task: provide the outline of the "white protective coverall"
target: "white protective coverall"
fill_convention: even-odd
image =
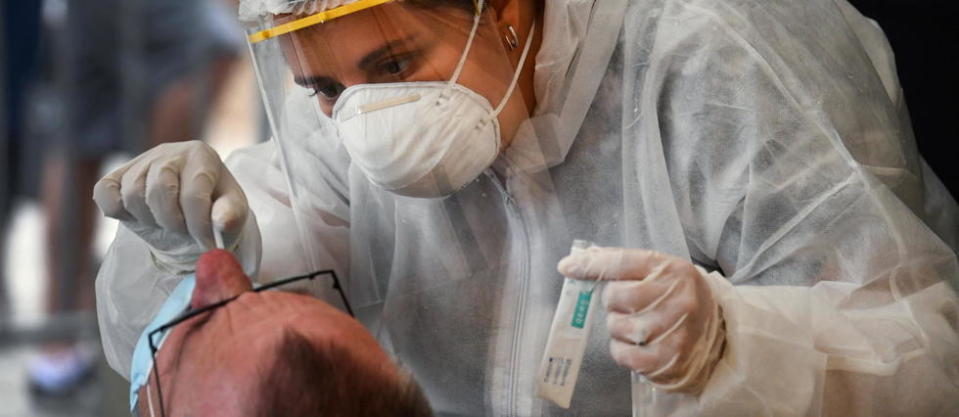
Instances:
[[[287,113],[283,129],[302,132],[297,140],[267,143],[235,152],[227,164],[245,191],[262,233],[261,281],[309,270],[298,227],[306,226],[321,263],[344,276],[360,318],[416,377],[440,415],[630,415],[630,373],[610,359],[606,326],[595,325],[570,410],[563,410],[535,396],[535,377],[562,280],[555,268],[575,237],[603,245],[646,248],[678,255],[727,277],[729,284],[713,287],[725,316],[725,352],[700,396],[657,392],[654,415],[802,415],[806,416],[953,415],[959,413],[959,307],[956,296],[958,220],[957,204],[918,156],[888,43],[879,28],[842,0],[547,0],[544,41],[536,60],[537,110],[489,171],[450,198],[434,200],[399,197],[371,185],[351,161],[330,126],[298,126],[295,113]],[[148,247],[132,233],[121,228],[97,279],[98,311],[106,355],[114,368],[126,375],[134,341],[181,276],[154,267]],[[301,195],[292,203],[279,157],[281,149]]]

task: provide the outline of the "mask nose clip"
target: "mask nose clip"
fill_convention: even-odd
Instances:
[[[371,103],[364,104],[359,106],[356,112],[357,115],[365,114],[397,106],[414,102],[420,100],[420,94],[413,93],[405,95],[393,97]]]

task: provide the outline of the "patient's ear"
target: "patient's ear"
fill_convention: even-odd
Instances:
[[[218,248],[204,253],[198,260],[196,270],[196,283],[191,300],[191,308],[200,308],[241,294],[252,289],[251,281],[244,273],[242,268],[230,252]]]

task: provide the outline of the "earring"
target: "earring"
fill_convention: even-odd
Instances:
[[[518,36],[515,30],[511,25],[506,25],[506,32],[504,35],[504,42],[507,47],[511,51],[517,48],[519,44]]]

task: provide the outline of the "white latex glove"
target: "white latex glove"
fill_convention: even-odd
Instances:
[[[242,236],[253,233],[256,238],[253,250],[259,252],[258,231],[243,191],[212,148],[200,141],[162,144],[144,153],[101,179],[94,187],[94,200],[106,216],[120,220],[123,226],[134,232],[149,245],[158,266],[177,273],[192,271],[199,256],[206,251],[217,247],[213,227],[221,235],[224,249],[236,251]]]
[[[591,247],[563,258],[558,265],[559,272],[573,279],[608,280],[603,295],[603,301],[608,311],[607,324],[611,338],[610,352],[618,364],[644,375],[661,389],[695,394],[701,391],[721,354],[725,338],[722,314],[703,272],[688,261],[670,255],[639,249]]]

